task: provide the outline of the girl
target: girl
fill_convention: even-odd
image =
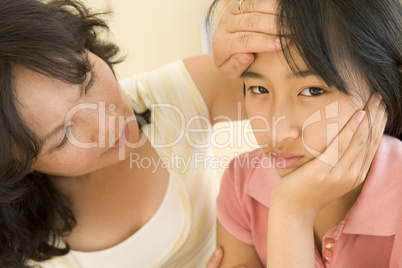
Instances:
[[[78,1],[3,0],[0,4],[0,97],[1,105],[0,134],[0,267],[25,267],[30,264],[50,267],[203,267],[215,245],[214,211],[218,182],[214,169],[206,169],[197,161],[210,157],[208,124],[214,123],[217,115],[237,117],[237,101],[242,97],[231,88],[241,88],[241,81],[229,80],[215,67],[210,56],[197,57],[173,63],[153,72],[121,81],[122,92],[111,67],[120,60],[115,58],[119,50],[114,44],[100,39],[98,34],[108,28],[99,15],[92,14]],[[240,54],[231,59],[222,58],[230,65],[235,63],[238,69],[232,68],[236,72],[247,67],[238,61]],[[266,35],[267,42],[275,43],[273,35]],[[232,23],[243,28],[244,23]],[[253,57],[245,55],[246,61]]]
[[[396,267],[402,266],[402,143],[398,138],[402,133],[402,114],[401,65],[402,61],[401,6],[398,0],[377,1],[337,0],[301,1],[277,0],[279,32],[290,35],[290,42],[283,42],[284,51],[257,54],[254,62],[243,74],[247,113],[261,149],[243,155],[232,161],[223,178],[217,202],[217,245],[223,247],[224,257],[221,267],[244,265],[248,267]]]

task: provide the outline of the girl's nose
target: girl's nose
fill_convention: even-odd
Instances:
[[[294,111],[289,104],[284,103],[280,104],[272,105],[271,112],[270,111],[271,116],[270,120],[271,124],[271,134],[270,132],[272,145],[274,147],[288,139],[294,139],[299,137],[300,133],[300,127],[298,123],[297,116]]]

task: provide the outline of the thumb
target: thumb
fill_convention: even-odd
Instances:
[[[223,254],[223,252],[221,248],[217,248],[212,255],[209,260],[206,266],[206,268],[219,268],[219,266],[222,260]]]
[[[222,64],[219,68],[224,74],[230,78],[239,78],[243,72],[247,70],[254,60],[254,54],[250,53],[239,53],[241,54],[236,54],[231,56],[227,61]]]

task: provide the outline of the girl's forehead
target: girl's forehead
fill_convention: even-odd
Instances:
[[[246,73],[253,73],[255,77],[259,76],[262,78],[269,78],[273,80],[285,79],[289,79],[295,77],[300,77],[306,74],[315,73],[308,69],[306,65],[303,61],[300,56],[295,55],[294,60],[294,64],[291,66],[287,61],[282,51],[276,51],[278,52],[263,53],[259,53],[255,55],[255,60],[243,75],[244,78]]]

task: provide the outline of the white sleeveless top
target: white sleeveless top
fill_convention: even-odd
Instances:
[[[178,237],[183,233],[186,235],[190,231],[189,221],[186,217],[185,209],[180,207],[183,205],[180,199],[180,194],[174,181],[174,178],[170,178],[165,196],[158,210],[148,222],[144,226],[128,239],[113,247],[105,250],[94,252],[85,252],[71,251],[72,255],[82,267],[90,267],[105,268],[116,267],[116,260],[119,260],[118,267],[152,267],[156,260],[155,256],[166,256],[174,245]],[[155,241],[155,237],[160,239]],[[154,254],[149,254],[151,252]]]

